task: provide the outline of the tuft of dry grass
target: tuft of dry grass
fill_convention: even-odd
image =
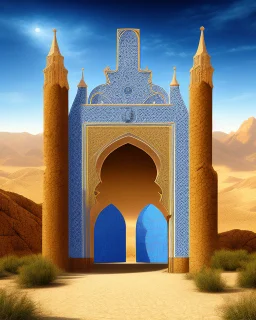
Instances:
[[[220,307],[219,312],[220,315],[223,320],[255,320],[256,318],[256,293],[252,293],[248,295],[243,295],[241,296],[237,299],[228,301],[223,305]]]
[[[16,274],[18,273],[18,269],[22,266],[22,261],[20,257],[13,255],[10,255],[3,257],[0,259],[0,263],[3,267],[4,271],[14,274]]]
[[[221,269],[227,271],[235,271],[243,266],[252,259],[246,250],[217,250],[219,251],[215,251],[211,259],[211,268],[216,269]]]
[[[35,304],[24,295],[19,292],[14,292],[8,293],[4,290],[2,288],[0,291],[0,319],[7,320],[35,320],[39,319],[39,313]]]
[[[252,261],[248,263],[244,266],[244,270],[240,271],[238,275],[237,281],[239,286],[241,287],[248,288],[256,288],[256,260],[252,260]]]
[[[33,287],[44,286],[49,284],[56,280],[57,276],[61,272],[53,263],[42,257],[37,257],[36,259],[32,259],[29,264],[25,264],[20,268],[19,272],[18,279],[19,284],[23,287],[28,287],[26,288]]]
[[[223,292],[226,288],[227,287],[225,282],[221,277],[221,272],[218,270],[214,270],[206,268],[204,268],[199,272],[197,272],[194,276],[194,281],[199,291],[206,292]]]

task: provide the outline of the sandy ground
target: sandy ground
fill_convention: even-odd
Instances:
[[[51,287],[22,290],[37,303],[42,313],[46,316],[44,319],[64,319],[74,320],[78,319],[91,320],[177,320],[183,319],[190,320],[216,320],[221,318],[218,312],[219,308],[228,299],[237,297],[249,291],[235,288],[237,273],[222,273],[223,278],[227,280],[227,285],[234,287],[226,293],[218,294],[198,292],[192,280],[186,280],[184,274],[168,274],[165,269],[160,268],[157,266],[126,264],[117,264],[106,269],[104,265],[99,266],[97,270],[90,274],[67,274],[61,277],[56,284]],[[0,287],[4,287],[10,290],[17,288],[15,281],[11,279],[0,280]]]

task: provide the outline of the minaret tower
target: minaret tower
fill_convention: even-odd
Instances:
[[[212,166],[212,87],[213,89],[212,77],[214,69],[211,65],[210,57],[206,49],[204,38],[204,27],[200,27],[201,35],[197,52],[194,57],[194,64],[191,70],[190,90],[189,126],[190,178],[190,202],[189,206],[190,214],[190,249],[189,268],[190,272],[195,272],[201,269],[205,265],[209,265],[210,259],[213,252],[216,248],[217,240],[217,175]]]
[[[56,36],[56,29],[53,29],[54,35],[51,48],[47,58],[46,68],[44,70],[44,162],[46,167],[44,177],[44,195],[42,225],[42,254],[58,266],[64,270],[68,270],[69,265],[68,244],[68,93],[69,87],[67,77],[68,72],[64,66],[64,58],[60,53]]]

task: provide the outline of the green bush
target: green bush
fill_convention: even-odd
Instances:
[[[246,250],[218,250],[220,251],[215,251],[215,252],[211,259],[211,267],[215,269],[221,269],[227,271],[234,271],[244,266],[244,264],[250,261],[250,256]]]
[[[2,264],[3,268],[5,271],[13,274],[17,274],[18,273],[18,269],[22,266],[22,261],[20,257],[13,255],[9,255],[11,256],[6,256],[2,258],[1,257],[0,263]]]
[[[256,260],[255,260],[246,264],[244,270],[240,271],[238,275],[237,281],[239,286],[241,287],[248,288],[256,288]]]
[[[39,319],[39,317],[37,309],[34,303],[28,299],[25,295],[20,295],[20,293],[7,293],[5,290],[1,289],[0,292],[0,319],[7,320],[34,320]]]
[[[41,258],[37,257],[39,258],[35,259],[28,264],[25,264],[20,268],[18,278],[18,282],[24,287],[34,287],[47,285],[53,282],[57,277],[60,271],[56,266],[49,261],[41,257]]]
[[[251,293],[253,294],[240,296],[238,299],[231,301],[228,302],[220,308],[220,314],[223,320],[255,320],[256,318],[256,293]]]
[[[218,270],[214,270],[203,268],[202,270],[194,275],[194,280],[197,287],[200,291],[205,292],[221,292],[225,290],[226,288],[226,284],[222,278],[221,277],[221,272]]]

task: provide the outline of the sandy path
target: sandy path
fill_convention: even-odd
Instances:
[[[201,293],[196,290],[193,281],[185,279],[183,274],[169,274],[164,270],[141,272],[120,273],[120,266],[119,272],[113,273],[102,273],[100,272],[92,274],[68,274],[62,277],[54,287],[24,290],[39,306],[42,312],[53,319],[75,319],[98,320],[104,319],[119,320],[177,320],[181,319],[192,320],[214,320],[220,319],[217,313],[217,307],[223,304],[226,298],[230,297],[234,298],[238,295],[243,294],[243,290],[220,294],[211,294]],[[8,287],[9,289],[17,287],[14,280],[0,280],[0,287]],[[224,273],[223,276],[232,287],[235,283],[236,273]]]

